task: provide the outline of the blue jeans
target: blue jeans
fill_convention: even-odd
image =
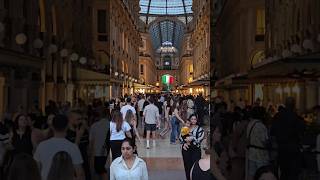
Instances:
[[[171,132],[170,139],[170,143],[174,143],[176,142],[176,138],[178,137],[180,131],[179,130],[179,124],[178,122],[177,124],[178,120],[175,116],[173,116],[170,121],[171,121],[172,130]]]

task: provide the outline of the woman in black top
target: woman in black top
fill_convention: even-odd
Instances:
[[[197,119],[196,115],[191,115],[189,119],[191,123],[190,128],[190,132],[188,136],[184,139],[180,136],[180,140],[182,141],[182,154],[184,165],[187,180],[190,180],[190,172],[192,167],[194,163],[201,159],[201,143],[204,138],[204,129],[197,125]]]
[[[32,155],[33,149],[33,147],[31,139],[31,129],[29,125],[28,126],[27,118],[26,116],[21,114],[17,116],[14,123],[15,123],[14,128],[12,134],[12,142],[11,140],[12,145],[14,148],[14,154],[21,153],[26,153]]]
[[[205,150],[205,154],[203,158],[195,162],[191,170],[190,177],[191,180],[199,180],[197,179],[206,180],[224,180],[224,177],[222,177],[222,178],[218,176],[216,178],[213,174],[212,168],[213,170],[214,168],[215,167],[210,168],[211,160],[210,162],[211,153],[211,149],[210,138],[207,138],[207,148],[203,149]]]

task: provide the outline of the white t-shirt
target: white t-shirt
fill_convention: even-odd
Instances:
[[[122,107],[121,108],[120,112],[122,113],[123,119],[125,119],[126,114],[128,110],[131,110],[135,116],[136,112],[135,108],[130,105],[126,104],[128,105],[126,105]]]
[[[139,111],[143,111],[143,105],[145,101],[145,99],[140,99],[138,102],[138,107]]]
[[[89,140],[90,142],[94,142],[95,157],[96,156],[107,156],[106,151],[103,152],[103,147],[105,143],[106,137],[109,130],[109,121],[105,119],[103,119],[99,121],[94,123],[91,127],[90,129]]]
[[[156,124],[157,120],[157,119],[160,115],[159,116],[159,111],[158,107],[153,104],[150,104],[146,106],[144,110],[143,114],[145,118],[145,122],[148,124]]]
[[[76,166],[80,165],[84,162],[83,161],[80,151],[77,145],[71,142],[64,138],[58,138],[54,137],[40,143],[37,148],[34,154],[34,158],[39,164],[40,162],[41,170],[41,174],[42,180],[46,180],[50,170],[53,158],[55,154],[61,151],[64,151],[68,153],[71,157],[73,165]]]
[[[117,133],[116,127],[116,123],[112,122],[110,122],[110,140],[123,140],[127,137],[125,137],[125,132],[127,132],[131,130],[131,128],[129,124],[125,121],[123,121],[121,130],[118,132]]]

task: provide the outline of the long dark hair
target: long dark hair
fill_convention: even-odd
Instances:
[[[28,121],[27,117],[28,119],[27,115],[21,114],[19,114],[19,116],[18,114],[14,120],[13,129],[13,133],[15,133],[16,135],[18,128],[19,130],[19,119],[20,117],[24,117],[26,120],[27,121]],[[27,124],[25,131],[25,133],[29,135],[30,134],[31,136],[31,127],[28,125]]]
[[[116,128],[117,132],[121,131],[123,122],[123,117],[120,111],[118,110],[113,110],[112,115],[112,122],[116,123]]]
[[[180,106],[179,108],[180,105],[180,103],[178,107],[177,104],[180,102],[178,101],[174,101],[173,105],[171,107],[171,112],[173,113],[176,108],[179,112],[180,108]]]
[[[22,153],[17,155],[16,155],[10,167],[10,169],[8,175],[8,180],[23,180],[28,179],[37,180],[41,180],[41,178],[37,163],[36,162],[33,158],[33,157],[28,154],[24,153]]]
[[[47,180],[73,180],[74,178],[74,170],[71,157],[68,153],[64,151],[59,151],[61,152],[56,153],[53,158],[52,163],[48,176]]]

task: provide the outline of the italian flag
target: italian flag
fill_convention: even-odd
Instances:
[[[174,82],[174,77],[170,75],[163,75],[162,78],[162,83],[165,84],[173,84]]]

